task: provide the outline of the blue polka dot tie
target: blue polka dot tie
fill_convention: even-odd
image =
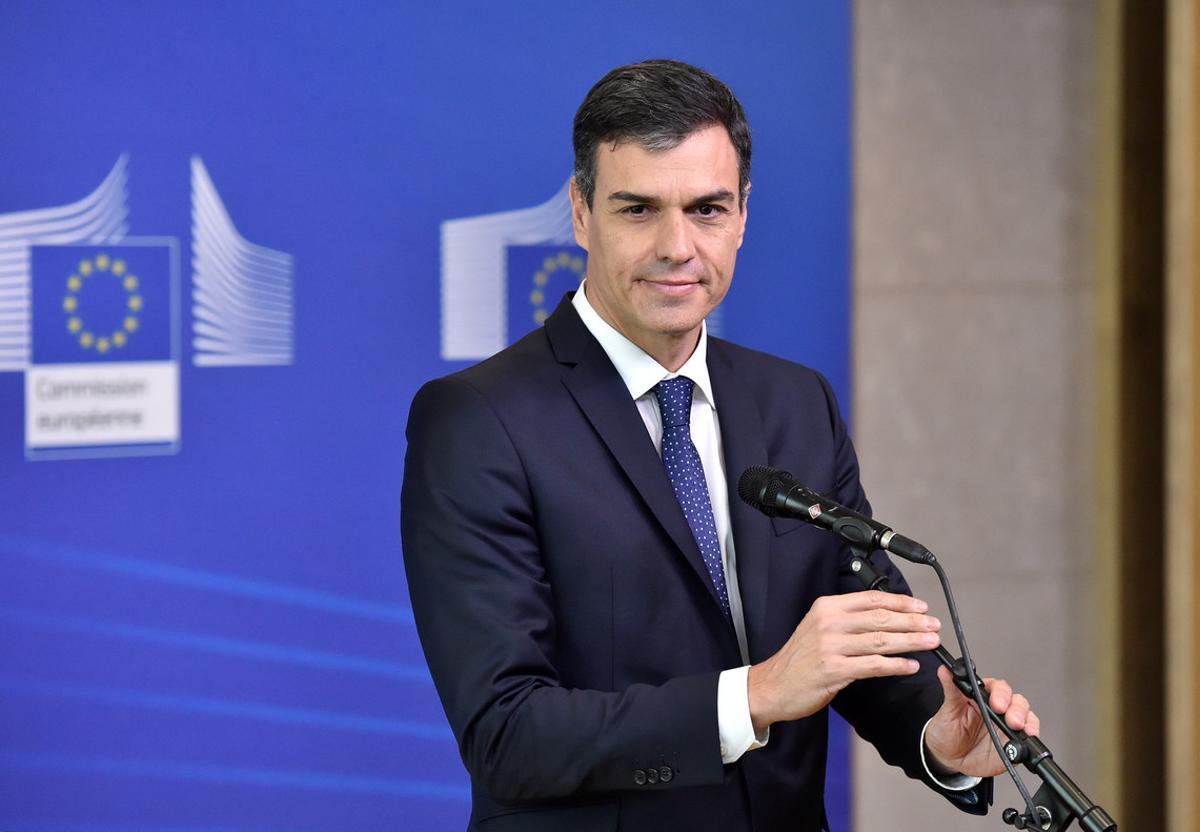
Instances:
[[[722,609],[729,616],[730,609],[721,553],[710,497],[701,460],[690,435],[690,420],[694,383],[684,376],[662,381],[654,388],[661,412],[663,428],[662,443],[662,461],[669,479],[717,592]]]

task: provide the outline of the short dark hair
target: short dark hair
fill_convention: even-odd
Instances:
[[[749,186],[751,138],[743,107],[729,88],[717,78],[694,66],[674,60],[650,60],[619,67],[611,71],[593,86],[578,109],[573,123],[574,175],[576,186],[590,210],[595,192],[596,150],[601,143],[631,140],[648,150],[667,150],[676,146],[696,131],[714,125],[725,126],[738,157],[739,173],[739,205],[744,202]]]

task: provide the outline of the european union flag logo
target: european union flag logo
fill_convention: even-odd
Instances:
[[[31,246],[32,332],[32,363],[36,365],[142,361],[168,361],[172,359],[172,251],[169,245],[156,243],[134,245],[125,243],[106,245]]]
[[[578,245],[512,245],[507,247],[508,319],[508,338],[511,343],[541,325],[558,304],[564,293],[577,289],[584,275],[586,254]]]

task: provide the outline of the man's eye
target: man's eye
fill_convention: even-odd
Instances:
[[[632,205],[624,209],[625,213],[632,216],[643,216],[647,211],[647,206],[643,205]]]
[[[724,210],[720,206],[709,204],[705,204],[697,207],[696,212],[703,217],[714,217],[720,214]]]

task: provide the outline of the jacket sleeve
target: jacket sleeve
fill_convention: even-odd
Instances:
[[[471,778],[496,800],[516,802],[629,789],[661,789],[722,782],[716,708],[717,672],[677,678],[660,685],[634,685],[619,691],[569,689],[562,684],[556,669],[556,607],[540,551],[532,495],[522,458],[491,403],[465,379],[452,377],[427,384],[414,399],[408,422],[401,523],[405,566],[416,624],[434,681]],[[637,775],[647,767],[655,767],[657,784]],[[664,765],[671,767],[671,776],[657,776]]]
[[[942,704],[943,693],[935,672],[939,663],[931,651],[909,654],[921,664],[921,670],[914,676],[860,680],[846,687],[833,701],[834,708],[849,721],[859,735],[873,744],[886,762],[901,769],[910,777],[921,781],[965,812],[985,815],[992,800],[992,778],[986,778],[974,788],[963,791],[946,790],[931,779],[921,759],[921,736],[924,725]],[[861,486],[856,454],[830,385],[821,377],[835,440],[836,464],[834,500],[865,515],[871,516],[871,507]],[[890,591],[911,594],[908,584],[886,553],[877,550],[870,557],[876,571],[888,575]],[[864,588],[846,567],[840,589],[844,592],[860,591]],[[847,568],[851,556],[848,548],[844,553]]]

